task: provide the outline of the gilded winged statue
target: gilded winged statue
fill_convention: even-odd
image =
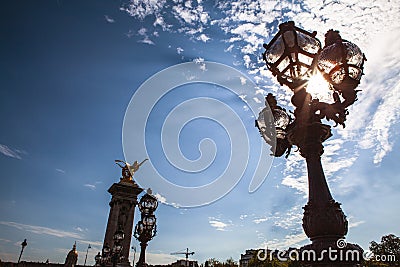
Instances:
[[[143,162],[138,163],[138,161],[136,161],[131,165],[128,163],[124,161],[120,160],[115,160],[115,161],[118,166],[122,168],[122,176],[121,181],[132,181],[133,179],[134,173],[137,172],[140,167],[144,162],[148,160],[147,158],[142,161]]]

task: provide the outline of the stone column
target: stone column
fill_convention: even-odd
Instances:
[[[122,180],[119,183],[115,183],[110,187],[108,191],[112,196],[110,203],[110,210],[103,246],[108,245],[111,249],[114,244],[113,235],[121,226],[125,235],[124,240],[122,240],[123,249],[121,255],[124,257],[122,261],[119,265],[126,266],[130,266],[129,256],[134,219],[135,208],[138,203],[137,197],[143,190],[133,181],[126,181]]]

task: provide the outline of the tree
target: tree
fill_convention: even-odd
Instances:
[[[224,264],[223,266],[228,267],[236,267],[239,265],[233,260],[232,256],[231,258],[227,259]]]
[[[372,259],[368,263],[367,261],[367,266],[400,266],[400,237],[398,237],[393,234],[389,234],[381,238],[381,244],[371,240],[369,249],[374,255]]]
[[[208,264],[208,266],[213,267],[222,267],[222,263],[214,258],[211,258],[207,260],[206,264]]]

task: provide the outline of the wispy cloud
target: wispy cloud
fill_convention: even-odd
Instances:
[[[57,168],[55,170],[60,173],[65,174],[66,172],[67,171]]]
[[[259,224],[267,221],[271,219],[272,218],[266,217],[261,217],[263,218],[258,218],[253,220],[254,223]]]
[[[73,229],[79,232],[85,232],[83,231],[85,230],[80,227],[74,227]]]
[[[289,248],[290,247],[301,247],[303,243],[307,240],[308,240],[307,236],[303,233],[299,233],[301,234],[286,235],[284,239],[283,240],[279,239],[274,239],[266,241],[264,241],[261,245],[262,248],[285,250]]]
[[[303,194],[306,198],[308,195],[308,185],[306,169],[305,160],[297,153],[292,153],[287,159],[285,163],[285,168],[283,172],[284,177],[282,181],[283,185],[296,189],[298,193]]]
[[[140,43],[142,43],[150,45],[155,45],[155,43],[147,36],[146,35],[143,39],[138,41]]]
[[[96,247],[101,248],[103,246],[103,242],[101,241],[96,241],[84,240],[80,240],[76,242],[79,243],[89,245],[93,246],[91,247]]]
[[[22,159],[22,155],[26,155],[27,153],[26,151],[17,149],[13,149],[9,147],[6,145],[0,144],[0,153],[1,153],[6,156],[17,159]]]
[[[42,234],[54,236],[64,238],[64,237],[68,237],[78,239],[82,239],[83,237],[79,234],[75,232],[72,232],[56,229],[46,227],[31,225],[23,224],[14,222],[0,221],[0,224],[6,225],[12,227],[37,234]]]
[[[273,224],[274,225],[286,230],[290,230],[295,232],[301,229],[301,223],[303,215],[302,212],[301,208],[299,205],[295,205],[288,210],[286,211],[279,211],[269,215],[253,219],[254,224],[258,224],[266,222],[272,222]]]
[[[353,228],[365,223],[365,221],[357,221],[355,222],[350,222],[349,224],[349,228]]]
[[[162,194],[157,193],[154,195],[160,203],[166,204],[171,206],[175,208],[180,208],[180,205],[179,205],[175,203],[169,203],[166,198],[167,197],[160,195]]]
[[[100,184],[104,183],[100,181],[96,181],[94,184],[88,183],[84,184],[83,186],[84,186],[92,190],[96,190],[97,189],[97,185]]]
[[[113,23],[116,21],[114,19],[107,15],[104,16],[106,21],[109,23]]]
[[[219,219],[214,217],[209,217],[209,224],[218,231],[228,231],[228,228],[233,225],[232,222],[233,221],[226,222],[228,223],[223,222]]]
[[[84,186],[92,190],[96,190],[96,185],[92,184],[84,184]]]
[[[142,39],[137,42],[147,44],[151,45],[155,45],[155,44],[150,38],[148,34],[148,30],[146,28],[142,27],[142,28],[137,31],[139,32],[137,32],[139,36],[142,36]]]

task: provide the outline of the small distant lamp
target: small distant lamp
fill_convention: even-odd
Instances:
[[[21,263],[20,262],[24,249],[27,245],[27,239],[23,239],[25,240],[21,243],[21,250],[18,261],[17,263]]]

